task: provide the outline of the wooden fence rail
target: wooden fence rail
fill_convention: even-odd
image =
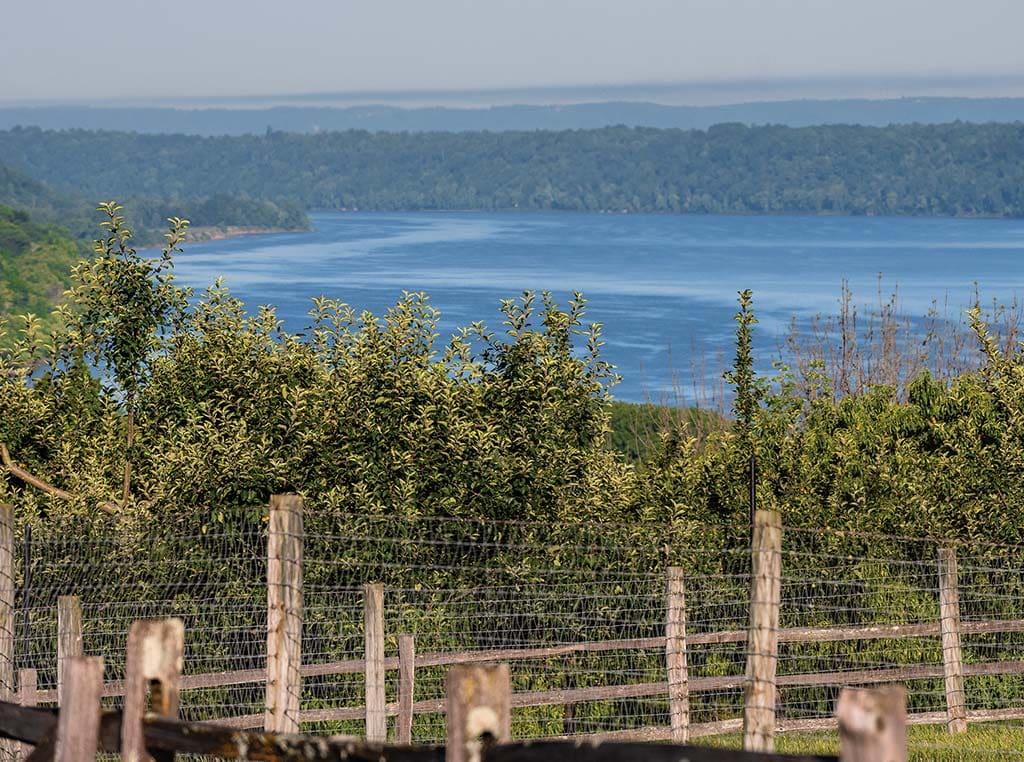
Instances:
[[[276,496],[272,502],[268,554],[268,631],[266,668],[183,675],[177,689],[181,691],[247,684],[264,684],[267,712],[226,718],[221,722],[232,727],[294,733],[302,722],[363,720],[369,740],[382,743],[387,737],[387,718],[395,716],[394,738],[410,741],[413,715],[445,712],[444,698],[412,700],[417,670],[471,663],[531,661],[613,651],[659,651],[664,654],[666,679],[662,681],[517,692],[510,695],[510,707],[566,706],[584,702],[663,696],[669,705],[669,727],[646,727],[597,735],[614,738],[665,738],[680,744],[693,737],[744,728],[737,718],[693,724],[689,704],[700,693],[743,689],[747,695],[746,707],[760,710],[746,722],[752,749],[771,750],[774,731],[836,726],[834,719],[777,721],[773,696],[778,688],[899,683],[916,680],[944,680],[947,711],[911,714],[908,723],[945,723],[951,732],[961,732],[969,722],[1024,718],[1024,706],[993,711],[966,711],[964,677],[1024,674],[1024,659],[965,664],[960,643],[962,636],[1024,632],[1024,619],[971,621],[961,620],[955,553],[943,548],[937,559],[939,618],[929,623],[780,628],[781,528],[777,514],[759,512],[753,555],[750,629],[698,632],[687,618],[684,569],[674,566],[667,571],[665,593],[665,630],[658,636],[500,649],[418,653],[413,635],[398,635],[399,655],[385,655],[385,591],[381,585],[364,585],[364,656],[307,665],[301,662],[302,594],[302,500],[296,496]],[[943,663],[847,671],[778,674],[778,649],[781,644],[846,642],[916,638],[941,638]],[[365,674],[365,699],[362,705],[302,710],[299,703],[304,678],[349,674]],[[694,675],[692,655],[701,648],[722,644],[748,645],[748,674],[710,677]],[[60,597],[58,668],[82,653],[80,602],[71,596]],[[19,701],[24,706],[57,703],[60,690],[37,690],[35,670],[19,672]],[[397,695],[389,702],[385,689],[387,672],[399,671]],[[123,682],[107,682],[101,689],[104,697],[125,695]],[[0,647],[0,667],[6,658]]]
[[[59,709],[48,710],[0,701],[0,739],[34,747],[27,759],[31,762],[91,762],[99,752],[120,753],[123,762],[171,762],[177,752],[232,759],[256,759],[271,762],[315,762],[342,759],[368,762],[538,762],[564,757],[568,762],[659,762],[686,759],[696,762],[832,762],[836,757],[749,752],[675,744],[569,741],[512,743],[510,675],[508,665],[456,665],[449,669],[446,681],[446,743],[444,747],[413,747],[341,737],[321,737],[263,732],[248,734],[220,724],[182,722],[177,716],[183,636],[181,620],[141,620],[132,624],[126,661],[131,689],[126,693],[123,711],[104,711],[101,704],[103,657],[68,657]],[[837,710],[842,762],[877,760],[906,762],[905,691],[900,687],[875,691],[843,690]]]

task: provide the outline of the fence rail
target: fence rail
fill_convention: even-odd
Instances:
[[[1024,598],[1024,571],[999,560],[964,564],[952,547],[937,547],[912,559],[895,558],[888,569],[876,570],[870,555],[861,560],[823,533],[822,570],[789,566],[804,550],[785,547],[778,516],[758,516],[779,530],[764,532],[754,554],[762,561],[752,572],[734,571],[751,551],[733,547],[728,568],[706,580],[685,564],[660,566],[660,577],[626,567],[612,589],[593,593],[604,609],[583,612],[575,621],[599,623],[593,630],[633,636],[587,638],[588,628],[545,631],[547,614],[572,583],[559,580],[558,547],[539,548],[545,564],[522,584],[497,587],[504,612],[517,617],[515,592],[536,583],[543,596],[524,602],[535,618],[514,626],[537,628],[526,637],[480,641],[472,648],[430,630],[432,608],[465,606],[464,622],[488,615],[491,628],[503,626],[502,614],[474,610],[473,588],[438,591],[418,610],[408,586],[378,583],[342,553],[325,561],[324,539],[303,528],[301,500],[292,497],[273,500],[265,540],[247,545],[265,549],[267,603],[247,623],[246,649],[262,634],[266,647],[246,653],[244,669],[209,670],[206,653],[187,655],[179,692],[217,691],[201,716],[235,728],[293,732],[308,724],[335,723],[346,732],[361,723],[371,741],[435,739],[447,705],[437,688],[439,669],[457,664],[510,662],[517,682],[508,703],[524,717],[556,717],[536,736],[681,741],[711,735],[744,732],[748,748],[770,749],[775,732],[835,730],[831,709],[842,686],[906,682],[912,689],[908,725],[941,725],[961,733],[969,724],[1024,719],[1024,642],[1002,639],[1024,632],[1024,605],[995,605]],[[118,677],[122,667],[107,645],[99,652],[93,633],[105,626],[103,606],[135,606],[127,595],[103,602],[67,595],[70,586],[52,597],[54,614],[33,608],[36,619],[55,622],[57,652],[50,662],[24,652],[17,675],[18,701],[25,706],[57,704],[64,665],[84,652],[109,654],[108,677]],[[401,534],[373,566],[390,574],[409,563],[393,549],[398,546],[424,568],[443,570],[458,569],[458,552],[509,553],[501,562],[512,565],[521,546],[477,537],[461,541],[454,523],[431,539]],[[863,603],[843,600],[857,585],[882,591],[867,616],[882,618],[892,594],[916,603],[901,623],[858,621]],[[343,589],[304,578],[304,572],[327,564],[351,569]],[[622,598],[633,612],[646,605],[643,627],[603,626],[621,614],[614,606]],[[764,666],[755,676],[779,698],[750,697],[751,663],[760,656]],[[603,726],[580,722],[585,709],[603,706],[604,716],[633,712]],[[0,623],[6,606],[13,623],[18,585],[0,585]],[[195,619],[205,647],[217,644],[218,633],[198,608]],[[762,711],[756,721],[744,717],[734,695],[741,692]],[[107,679],[100,692],[108,700],[124,696],[125,680]],[[985,580],[1010,568],[1006,592],[988,590]],[[863,644],[872,657],[849,659],[858,649],[829,650],[828,644]],[[586,568],[598,568],[599,548],[578,548]],[[0,662],[14,663],[14,639],[0,639]],[[827,564],[856,564],[857,575],[832,574]],[[233,703],[218,698],[239,687],[247,699]],[[353,530],[353,542],[368,542],[373,528]],[[643,585],[653,592],[639,604],[628,600]],[[795,695],[807,703],[803,714],[787,710]],[[410,619],[428,623],[414,634],[401,626]],[[229,562],[254,568],[253,558],[229,557]],[[898,658],[884,658],[891,645],[902,649]],[[813,625],[827,616],[847,621]],[[738,626],[745,611],[751,627]],[[215,590],[209,607],[220,606]],[[808,617],[792,613],[806,606]]]
[[[511,691],[508,665],[455,665],[447,673],[444,711],[448,719],[445,747],[422,747],[337,737],[329,738],[267,732],[246,735],[223,724],[182,722],[177,717],[184,635],[182,620],[138,620],[131,625],[126,660],[129,677],[123,710],[104,711],[100,705],[103,682],[103,657],[69,656],[64,665],[59,709],[43,710],[0,701],[0,738],[7,744],[17,740],[25,746],[25,758],[34,762],[92,762],[98,753],[119,753],[126,762],[148,759],[173,759],[177,752],[232,759],[259,759],[268,762],[314,762],[321,759],[346,759],[387,762],[539,762],[556,757],[578,762],[653,762],[684,759],[700,762],[853,762],[878,759],[903,762],[907,759],[905,693],[901,687],[869,691],[844,690],[838,703],[836,722],[841,740],[840,757],[747,752],[679,744],[558,742],[514,744],[511,735]]]

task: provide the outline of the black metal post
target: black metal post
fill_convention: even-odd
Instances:
[[[749,467],[749,501],[751,533],[753,533],[753,528],[755,521],[756,505],[757,464],[755,455],[751,455]]]

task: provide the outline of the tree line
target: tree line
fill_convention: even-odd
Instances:
[[[701,130],[614,127],[589,130],[440,133],[372,133],[364,131],[294,134],[270,131],[262,135],[208,137],[79,130],[45,131],[34,127],[0,131],[0,160],[64,192],[82,193],[92,198],[205,198],[237,196],[305,209],[418,210],[428,209],[543,210],[691,213],[1000,216],[1024,216],[1024,122],[1002,124],[949,124],[870,127],[835,125],[799,128],[724,124]]]

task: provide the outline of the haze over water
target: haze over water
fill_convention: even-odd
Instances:
[[[858,304],[878,304],[879,275],[884,296],[898,288],[902,310],[910,316],[923,316],[934,302],[947,303],[953,314],[971,305],[977,284],[984,302],[1024,296],[1024,221],[916,218],[762,217],[494,213],[317,213],[310,233],[254,236],[188,245],[175,266],[180,281],[201,290],[222,275],[232,292],[253,312],[257,305],[274,304],[288,331],[298,331],[307,325],[311,297],[323,294],[381,315],[405,291],[426,291],[441,314],[439,349],[456,329],[482,319],[492,330],[501,331],[500,299],[514,297],[526,289],[551,290],[563,306],[573,291],[582,291],[589,301],[588,321],[604,322],[604,358],[615,364],[624,381],[612,390],[616,398],[632,401],[676,401],[674,389],[692,399],[694,371],[713,383],[732,356],[736,292],[749,287],[754,293],[760,367],[767,368],[777,356],[777,343],[794,315],[800,323],[837,310],[843,281],[848,281]]]

